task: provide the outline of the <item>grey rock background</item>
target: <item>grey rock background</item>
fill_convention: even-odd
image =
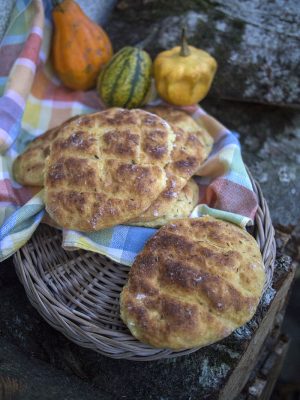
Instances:
[[[10,399],[31,400],[35,399],[48,400],[92,400],[99,399],[99,391],[91,385],[82,381],[81,379],[73,376],[69,373],[61,371],[53,367],[46,363],[30,357],[22,352],[19,348],[10,341],[5,340],[0,337],[0,378],[9,377],[10,380],[14,379],[19,388],[20,396],[13,397]],[[106,400],[114,400],[107,394]],[[3,400],[7,400],[11,397],[0,397]]]
[[[10,15],[12,10],[15,3],[15,0],[0,0],[0,42],[4,34],[8,24]]]
[[[300,58],[299,54],[300,40],[300,9],[298,0],[276,0],[272,1],[252,0],[230,0],[226,1],[198,0],[183,1],[153,0],[121,0],[112,16],[108,29],[114,43],[121,47],[127,44],[134,44],[150,33],[155,25],[159,26],[159,31],[147,48],[153,56],[163,49],[170,48],[179,43],[181,26],[184,21],[187,26],[189,40],[190,44],[208,51],[218,60],[219,68],[210,95],[212,97],[260,102],[259,103],[300,105]]]
[[[117,0],[99,0],[95,1],[89,0],[78,0],[77,2],[81,7],[86,14],[93,20],[101,25],[105,25],[106,24],[113,9],[117,2]]]

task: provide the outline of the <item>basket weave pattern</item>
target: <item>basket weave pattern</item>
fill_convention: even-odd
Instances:
[[[188,354],[197,350],[197,348],[177,352],[167,349],[156,349],[135,339],[121,320],[119,314],[119,295],[127,279],[129,267],[116,263],[101,255],[95,253],[83,251],[66,252],[61,246],[61,232],[41,224],[29,243],[15,254],[14,261],[17,273],[25,289],[31,303],[46,320],[52,326],[78,345],[89,348],[109,357],[143,361],[154,360]],[[276,250],[274,231],[267,204],[259,186],[253,179],[249,173],[255,191],[258,197],[259,205],[255,220],[253,234],[260,247],[266,270],[266,282],[265,289],[271,284]]]

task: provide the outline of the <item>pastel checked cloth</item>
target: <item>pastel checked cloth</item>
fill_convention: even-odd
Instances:
[[[17,155],[24,150],[30,141],[50,128],[59,124],[71,116],[101,110],[103,106],[94,91],[84,92],[72,91],[63,87],[53,72],[49,60],[49,54],[52,28],[51,21],[51,7],[50,0],[17,0],[8,29],[0,45],[0,112],[0,261],[10,256],[28,241],[42,220],[45,210],[43,191],[36,193],[36,189],[21,187],[12,177],[12,164]],[[214,147],[208,159],[197,173],[197,181],[200,188],[199,204],[193,211],[191,218],[207,214],[230,221],[243,227],[252,223],[257,209],[257,200],[242,160],[240,146],[236,134],[232,133],[198,106],[184,108],[197,121],[201,121],[214,139]],[[135,257],[141,250],[148,239],[155,233],[156,229],[122,225],[92,233],[82,233],[63,229],[62,247],[69,250],[79,248],[100,253],[120,263],[131,265]]]

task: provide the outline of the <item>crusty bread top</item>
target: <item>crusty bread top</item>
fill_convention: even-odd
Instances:
[[[207,158],[212,148],[213,144],[213,139],[204,126],[201,122],[197,122],[188,114],[184,111],[174,107],[161,105],[162,106],[151,106],[145,107],[148,111],[157,115],[166,120],[170,124],[176,134],[176,129],[182,129],[198,137],[205,147],[205,158]]]
[[[138,226],[153,227],[160,227],[175,219],[180,219],[189,217],[189,216],[198,203],[199,199],[199,188],[196,182],[191,178],[179,193],[177,197],[170,198],[169,206],[165,214],[161,216],[150,221],[138,222],[127,222],[126,224]]]
[[[165,168],[169,163],[175,135],[169,125],[159,117],[142,110],[126,110],[114,108],[105,111],[83,116],[65,126],[60,132],[56,140],[52,143],[49,156],[46,164],[45,195],[46,209],[51,217],[59,225],[66,228],[87,231],[98,230],[124,222],[138,215],[150,206],[166,186],[166,175]]]
[[[176,136],[170,162],[166,169],[168,179],[166,188],[157,199],[153,202],[149,208],[133,221],[137,223],[150,222],[165,215],[172,203],[178,196],[180,192],[192,175],[195,174],[208,155],[209,149],[206,145],[203,139],[204,132],[189,115],[182,111],[177,110],[171,107],[159,106],[157,107],[146,107],[149,111],[164,118],[170,125]]]
[[[201,218],[177,220],[163,227],[148,242],[143,250],[137,257],[130,271],[129,279],[121,294],[121,317],[135,337],[155,347],[181,349],[204,346],[221,339],[230,334],[233,330],[247,322],[253,316],[261,296],[265,278],[264,267],[259,249],[253,237],[244,230],[233,224],[206,216]]]
[[[32,141],[25,150],[25,151],[16,158],[13,164],[13,174],[16,181],[21,184],[27,186],[44,186],[44,171],[46,158],[50,152],[50,146],[52,142],[57,136],[61,128],[66,124],[78,118],[78,116],[74,116],[58,126],[47,131]]]

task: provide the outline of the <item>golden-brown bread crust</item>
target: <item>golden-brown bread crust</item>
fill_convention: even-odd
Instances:
[[[189,115],[184,112],[171,107],[161,106],[156,107],[147,107],[147,110],[163,118],[168,122],[175,133],[176,137],[171,157],[172,160],[166,168],[168,180],[166,189],[161,194],[151,205],[148,209],[130,223],[140,225],[146,222],[151,222],[155,219],[162,217],[166,214],[174,201],[178,197],[180,192],[192,175],[196,172],[207,157],[211,147],[207,146],[204,139],[205,134],[209,135],[201,128],[197,124]]]
[[[200,141],[204,144],[206,153],[205,158],[209,155],[213,145],[213,139],[212,137],[205,128],[201,121],[197,122],[188,114],[184,111],[174,107],[161,105],[162,106],[150,106],[146,107],[146,110],[159,116],[164,119],[170,124],[174,131],[179,128],[197,136]]]
[[[45,160],[49,153],[50,149],[50,143],[57,133],[59,129],[55,128],[48,131],[47,132],[31,142],[25,151],[16,158],[13,164],[13,175],[15,180],[19,183],[26,186],[43,186],[44,174]]]
[[[45,161],[50,152],[50,146],[52,142],[57,136],[61,128],[66,124],[78,118],[78,116],[74,116],[58,126],[47,131],[32,141],[28,146],[23,153],[18,156],[14,161],[13,166],[13,174],[16,181],[21,184],[27,186],[37,186],[42,187],[44,184],[44,175]]]
[[[129,279],[121,294],[120,305],[122,318],[136,338],[155,347],[177,349],[175,350],[204,346],[223,338],[252,318],[261,296],[265,279],[264,267],[259,249],[253,237],[244,230],[233,224],[206,216],[201,218],[177,220],[163,227],[148,242],[143,250],[137,257],[130,271]]]
[[[180,192],[179,191],[178,197],[173,197],[169,204],[169,208],[167,210],[165,214],[160,217],[147,222],[142,222],[126,223],[129,225],[141,226],[150,227],[160,227],[175,219],[180,219],[188,217],[192,212],[195,207],[198,203],[199,199],[199,188],[195,181],[191,178]]]
[[[159,117],[142,110],[126,110],[115,108],[80,117],[63,128],[51,146],[50,153],[46,163],[45,193],[46,209],[53,220],[62,227],[84,231],[93,231],[120,224],[138,215],[150,206],[166,186],[166,175],[165,168],[169,163],[175,135],[169,125]]]
[[[140,223],[140,225],[135,223],[134,225],[142,226],[149,227],[160,227],[175,219],[187,218],[198,203],[199,197],[199,188],[194,179],[190,179],[188,182],[179,194],[178,198],[174,199],[170,206],[170,208],[165,215],[150,222]],[[41,222],[52,227],[60,228],[49,215],[47,212],[46,212]],[[133,225],[127,222],[125,224]]]

